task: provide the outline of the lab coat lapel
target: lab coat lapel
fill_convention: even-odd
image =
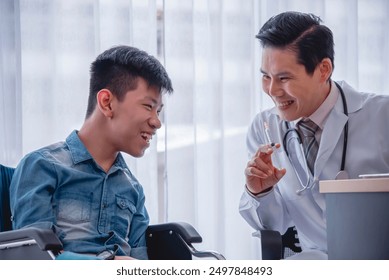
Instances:
[[[334,109],[329,115],[321,137],[320,144],[316,161],[315,166],[315,176],[319,177],[324,167],[325,167],[330,156],[333,152],[342,134],[343,130],[348,118],[343,112],[343,108],[342,101],[340,95]]]
[[[322,174],[323,169],[326,165],[329,158],[333,152],[342,134],[345,125],[348,120],[348,116],[344,115],[343,104],[342,99],[340,95],[336,103],[335,108],[331,111],[324,129],[322,133],[318,154],[315,164],[315,176],[318,177]],[[362,96],[358,94],[355,90],[344,81],[337,82],[342,88],[344,92],[347,104],[348,112],[350,114],[354,113],[362,108],[363,100]]]

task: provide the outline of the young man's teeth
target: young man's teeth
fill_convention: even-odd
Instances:
[[[151,137],[151,135],[146,133],[142,133],[141,135],[145,140],[147,143],[150,143]]]

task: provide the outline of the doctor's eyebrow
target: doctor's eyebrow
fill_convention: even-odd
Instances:
[[[280,77],[281,76],[291,76],[292,74],[291,72],[287,71],[281,71],[283,72],[276,73],[274,76]],[[261,68],[260,71],[263,75],[269,75],[268,73]]]

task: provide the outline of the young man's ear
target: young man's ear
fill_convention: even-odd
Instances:
[[[328,81],[331,76],[333,69],[332,63],[330,59],[328,58],[324,58],[319,65],[320,75],[322,81],[324,82]]]
[[[113,94],[107,89],[101,89],[97,94],[97,105],[102,114],[107,117],[111,119],[113,115],[113,111],[111,105],[113,98]]]

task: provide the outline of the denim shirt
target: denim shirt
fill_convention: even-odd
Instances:
[[[120,152],[110,170],[106,173],[93,159],[77,135],[77,131],[73,131],[64,142],[60,142],[40,149],[25,156],[19,164],[15,171],[10,188],[10,197],[13,225],[14,229],[30,226],[49,228],[53,228],[62,242],[65,250],[79,253],[96,254],[106,249],[117,250],[117,255],[126,255],[141,259],[147,259],[145,234],[149,221],[149,217],[144,204],[145,198],[142,187],[129,170]]]

